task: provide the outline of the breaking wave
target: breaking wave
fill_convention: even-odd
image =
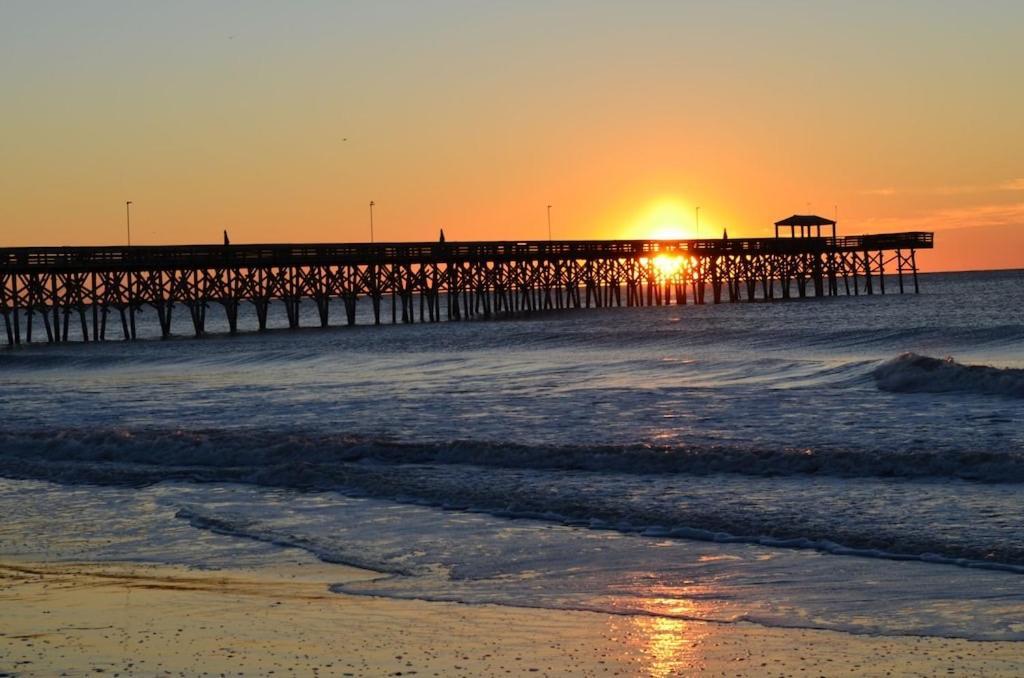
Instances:
[[[682,526],[671,527],[624,524],[612,525],[599,521],[591,521],[587,527],[617,531],[651,537],[685,539],[725,544],[751,544],[769,547],[818,550],[829,554],[901,561],[916,561],[980,569],[1024,574],[1024,563],[1010,563],[982,559],[983,553],[954,556],[931,552],[900,552],[900,544],[889,544],[884,548],[869,546],[856,547],[838,543],[826,538],[797,536],[787,537],[739,533],[735,534],[707,529]],[[389,575],[412,576],[425,574],[429,568],[406,565],[399,566],[392,561],[373,557],[365,552],[328,538],[296,534],[294,529],[277,529],[263,521],[254,520],[235,515],[210,513],[197,506],[183,506],[175,513],[175,517],[186,521],[193,527],[231,536],[305,550],[325,562],[353,566]],[[484,510],[479,511],[506,518],[540,520],[578,526],[582,525],[578,519],[557,514]],[[942,544],[930,544],[940,549]]]
[[[905,353],[880,365],[872,372],[879,388],[886,391],[902,393],[937,393],[956,392],[1003,396],[1013,398],[1024,398],[1024,369],[1002,368],[980,365],[964,365],[948,357],[944,359],[910,353]]]
[[[770,450],[722,446],[699,447],[615,446],[532,446],[473,441],[407,443],[378,439],[251,430],[191,432],[157,429],[132,431],[119,429],[102,431],[0,432],[0,476],[48,480],[61,483],[141,486],[170,481],[249,484],[302,491],[329,491],[458,510],[478,511],[509,518],[530,518],[585,527],[668,537],[817,549],[839,554],[922,559],[972,566],[1021,568],[1024,564],[1024,549],[1001,529],[994,535],[965,539],[959,530],[951,533],[860,521],[857,502],[842,498],[867,486],[896,494],[913,503],[933,501],[931,486],[948,488],[951,483],[985,482],[972,493],[989,498],[1016,491],[1010,483],[1024,483],[1024,455],[1013,452],[904,451]],[[220,525],[182,514],[210,529],[237,531],[238,525]],[[795,491],[797,506],[776,507],[777,497]],[[742,499],[722,489],[747,477]],[[821,506],[824,500],[829,510],[806,513],[811,505]],[[317,543],[301,546],[321,554]],[[732,474],[733,481],[711,474]]]
[[[689,474],[704,475],[724,473],[763,477],[805,475],[848,478],[955,479],[990,483],[1024,483],[1024,452],[947,449],[932,445],[916,449],[845,449],[769,448],[722,445],[663,446],[643,444],[627,445],[529,445],[483,441],[411,442],[341,435],[323,435],[247,429],[196,431],[153,429],[100,429],[92,431],[71,429],[62,431],[0,432],[0,475],[71,482],[144,484],[169,480],[225,481],[301,487],[318,486],[352,464],[453,464],[519,469],[606,472],[639,475]]]

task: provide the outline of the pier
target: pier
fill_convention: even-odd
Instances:
[[[340,301],[345,324],[356,324],[358,300],[369,299],[373,322],[428,322],[505,316],[536,311],[599,307],[718,303],[919,291],[916,251],[933,247],[933,233],[915,232],[855,236],[813,235],[801,237],[671,240],[596,240],[350,244],[290,244],[0,248],[0,307],[8,346],[33,342],[33,327],[41,325],[47,342],[136,339],[136,314],[146,306],[155,311],[163,338],[171,336],[173,311],[183,308],[194,336],[203,336],[209,309],[222,308],[231,334],[237,332],[240,305],[253,305],[259,330],[266,329],[270,307],[283,305],[289,327],[299,327],[301,303],[315,303],[320,326],[327,327]]]

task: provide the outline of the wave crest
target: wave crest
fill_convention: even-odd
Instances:
[[[459,464],[516,469],[608,472],[635,475],[689,474],[700,475],[727,473],[761,477],[805,475],[854,478],[951,478],[992,483],[1024,483],[1024,452],[944,449],[931,445],[924,449],[838,449],[768,448],[725,445],[658,446],[652,445],[533,445],[465,440],[430,442],[403,442],[382,438],[259,430],[98,429],[92,430],[69,429],[61,431],[0,432],[0,475],[72,482],[142,484],[167,480],[206,480],[300,487],[321,487],[353,464]]]
[[[959,363],[950,357],[942,359],[911,353],[905,353],[876,367],[872,373],[877,385],[881,390],[902,393],[933,393],[960,392],[1016,398],[1024,398],[1024,369],[1002,368],[980,365],[967,365]]]

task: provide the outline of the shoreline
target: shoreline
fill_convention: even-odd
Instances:
[[[194,673],[292,673],[332,675],[674,675],[697,672],[725,675],[788,675],[796,673],[878,675],[929,675],[939,672],[1012,676],[1024,673],[1024,642],[975,641],[917,636],[869,636],[827,631],[688,621],[664,617],[420,601],[331,593],[330,584],[378,575],[346,566],[312,563],[244,569],[199,570],[185,567],[134,563],[61,563],[5,558],[0,564],[0,675]]]

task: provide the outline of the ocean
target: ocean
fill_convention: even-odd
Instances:
[[[632,614],[862,633],[1024,641],[1024,271],[922,275],[922,294],[536,313],[524,318],[373,327],[363,306],[359,326],[287,331],[283,308],[270,309],[277,329],[228,337],[217,308],[209,310],[208,337],[161,340],[153,312],[141,316],[142,341],[29,346],[0,352],[0,557],[55,560],[158,562],[205,568],[253,566],[301,556],[366,568],[381,576],[334,584],[337,593]],[[242,309],[242,328],[256,326],[251,309]],[[304,325],[316,325],[314,305],[306,304]]]

